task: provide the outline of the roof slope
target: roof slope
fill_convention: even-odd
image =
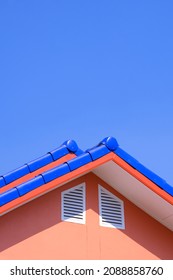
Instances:
[[[173,203],[173,187],[171,186],[164,180],[141,164],[134,158],[120,148],[116,139],[112,137],[106,137],[96,146],[83,152],[73,139],[65,142],[57,149],[48,153],[40,158],[30,162],[11,172],[0,177],[0,216],[15,208],[51,190],[56,187],[57,187],[88,172],[93,171],[98,166],[104,165],[107,162],[113,161],[140,181],[163,199],[172,205]]]
[[[68,140],[63,143],[60,147],[48,153],[37,159],[25,164],[21,167],[14,170],[4,175],[0,176],[0,188],[1,188],[24,176],[37,170],[57,160],[70,153],[73,153],[77,155],[81,154],[82,152],[78,147],[75,141],[73,140]]]

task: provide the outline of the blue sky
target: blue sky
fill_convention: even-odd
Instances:
[[[86,149],[95,145],[105,137],[111,135],[115,137],[123,149],[137,159],[147,167],[165,179],[173,186],[173,130],[172,126],[173,118],[173,1],[147,1],[120,1],[112,0],[108,1],[54,0],[1,0],[0,5],[0,98],[1,102],[0,117],[0,173],[3,174],[16,168],[29,161],[34,159],[59,146],[67,139],[75,139],[81,149]]]

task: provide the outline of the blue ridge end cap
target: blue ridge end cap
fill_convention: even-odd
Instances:
[[[63,145],[65,145],[69,151],[74,153],[77,152],[78,148],[78,147],[77,143],[73,140],[68,140],[64,142]]]
[[[114,137],[110,136],[105,138],[98,144],[103,144],[111,151],[115,151],[118,147],[119,145],[117,141]]]

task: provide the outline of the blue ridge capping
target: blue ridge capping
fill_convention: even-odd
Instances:
[[[53,158],[51,154],[49,153],[47,153],[47,154],[39,158],[28,163],[27,162],[28,169],[29,167],[30,172],[32,172],[52,162],[53,162]]]
[[[80,149],[78,149],[75,153],[75,155],[79,156],[80,155],[84,153],[84,151]]]
[[[166,183],[166,181],[150,170],[143,165],[135,159],[120,148],[116,148],[118,149],[115,151],[115,155],[116,154],[125,161],[142,174],[153,182],[161,188],[170,194],[173,195],[173,187]]]
[[[95,160],[111,152],[110,151],[105,145],[101,145],[96,147],[95,147],[91,149],[85,151],[88,152],[91,156],[92,160]]]
[[[69,153],[69,151],[65,145],[62,146],[48,153],[50,153],[51,154],[54,161],[64,156]]]
[[[111,151],[115,151],[118,147],[119,146],[117,140],[113,137],[107,137],[105,138],[101,141],[99,145],[102,144],[103,144]]]
[[[68,140],[64,142],[63,145],[65,145],[70,152],[75,153],[77,152],[78,148],[78,147],[77,143],[73,140]]]
[[[18,190],[20,196],[22,196],[31,191],[41,186],[42,185],[46,184],[45,183],[43,178],[42,175],[39,175],[33,179],[30,180],[22,184],[21,184],[15,188]]]
[[[30,173],[30,172],[27,165],[25,165],[8,173],[4,175],[3,176],[4,179],[6,184],[8,184],[25,175],[29,173]]]
[[[0,179],[0,188],[4,186],[5,186],[6,183],[5,182],[3,176],[1,176]]]
[[[75,141],[73,140],[67,140],[69,141],[65,141],[63,145],[57,149],[54,150],[39,158],[29,162],[30,163],[27,163],[21,167],[10,172],[0,177],[0,188],[34,171],[37,170],[42,167],[70,153],[75,153],[76,155],[80,155],[84,152],[83,151],[79,149]]]
[[[141,164],[140,165],[140,162],[136,168],[137,170],[148,178],[156,184],[160,186],[162,188],[163,188],[166,182],[165,180],[164,180],[156,174],[155,173],[151,171],[147,168]]]
[[[115,151],[114,153],[119,156],[119,157],[123,159],[133,167],[136,169],[136,166],[138,166],[139,162],[134,158],[127,153],[125,151],[118,147]]]
[[[84,153],[75,158],[68,161],[67,163],[71,171],[72,171],[92,161],[92,159],[89,153]]]
[[[65,162],[52,169],[48,170],[36,177],[0,194],[0,207],[7,203],[21,196],[22,196],[35,189],[76,169],[102,157],[111,152],[113,152],[127,163],[165,191],[169,194],[173,196],[173,187],[169,185],[166,181],[151,171],[119,147],[118,143],[116,139],[112,137],[106,137],[96,146],[89,149],[84,152],[79,148],[74,140],[70,140],[66,141],[58,148],[35,160],[31,161],[23,166],[8,173],[3,176],[0,176],[0,188],[14,181],[19,178],[32,172],[70,153],[74,153],[76,157]]]
[[[44,179],[45,183],[47,183],[57,178],[70,172],[70,171],[69,167],[67,163],[64,163],[62,164],[57,167],[43,173],[42,175]]]
[[[172,186],[165,182],[165,185],[163,187],[164,190],[168,193],[173,196],[173,187]]]
[[[0,195],[0,206],[2,206],[10,202],[11,201],[12,201],[19,197],[19,194],[16,188],[13,188],[1,194]]]

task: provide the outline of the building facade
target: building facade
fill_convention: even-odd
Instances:
[[[114,138],[108,136],[99,145],[85,152],[81,151],[74,141],[67,141],[61,147],[34,161],[1,177],[0,211],[0,259],[81,259],[85,260],[114,259],[173,259],[173,188],[158,176],[150,171],[121,149]]]

